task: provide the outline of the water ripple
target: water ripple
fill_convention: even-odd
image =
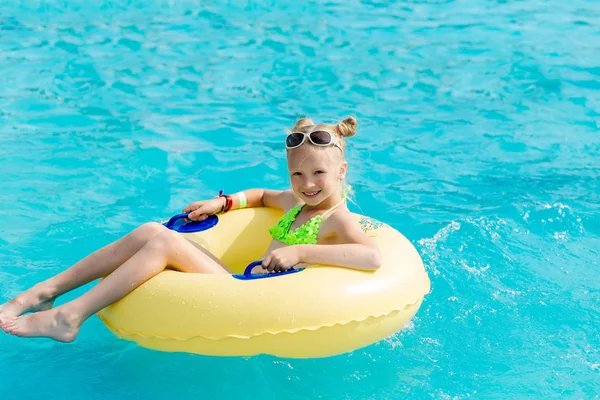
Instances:
[[[413,0],[393,3],[374,0],[310,2],[222,2],[209,5],[167,1],[7,2],[0,4],[0,296],[5,299],[65,267],[145,221],[163,219],[195,199],[252,187],[285,188],[288,184],[282,140],[285,132],[300,115],[334,123],[348,114],[358,115],[359,134],[348,141],[349,179],[355,189],[354,208],[397,227],[417,246],[432,277],[432,291],[408,329],[374,346],[327,360],[220,359],[147,351],[116,340],[93,318],[76,344],[63,348],[1,336],[0,346],[9,352],[0,357],[0,374],[12,383],[1,394],[26,390],[33,396],[54,393],[60,398],[121,397],[134,392],[145,398],[216,396],[235,397],[338,398],[591,397],[597,394],[599,305],[600,204],[600,87],[598,10],[593,2]],[[32,379],[44,383],[44,394],[26,385]]]

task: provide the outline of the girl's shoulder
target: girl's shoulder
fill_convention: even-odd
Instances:
[[[323,221],[319,234],[319,242],[326,244],[347,244],[354,243],[368,245],[373,245],[372,241],[361,227],[357,217],[346,208],[335,211]]]
[[[339,236],[348,230],[353,231],[357,229],[361,229],[359,224],[353,213],[351,213],[346,207],[335,210],[324,219],[320,228],[320,232],[326,237],[329,236]]]
[[[293,208],[297,206],[301,206],[303,204],[301,200],[294,194],[293,190],[290,189],[282,191],[282,203],[284,212],[287,212]]]
[[[275,190],[265,189],[264,192],[263,204],[268,207],[276,208],[287,212],[296,205],[300,205],[301,203],[299,200],[294,194],[292,190]]]

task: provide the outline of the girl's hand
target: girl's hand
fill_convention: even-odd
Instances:
[[[186,219],[193,221],[202,221],[206,219],[209,215],[213,215],[217,213],[222,209],[225,199],[224,197],[217,198],[209,200],[200,201],[192,203],[186,207],[181,211],[184,213],[189,213]]]
[[[300,252],[298,246],[289,246],[274,250],[265,257],[262,262],[262,267],[269,272],[282,272],[288,270],[299,263],[300,263]]]

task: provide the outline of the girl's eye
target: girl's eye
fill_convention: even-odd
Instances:
[[[294,176],[301,176],[301,173],[299,172],[295,172],[291,175]]]
[[[317,174],[322,174],[326,172],[324,171],[318,170],[314,173]]]

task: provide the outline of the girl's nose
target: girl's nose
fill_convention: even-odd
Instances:
[[[308,179],[303,182],[303,186],[308,189],[312,188],[316,186],[314,182],[312,180],[308,180]]]

